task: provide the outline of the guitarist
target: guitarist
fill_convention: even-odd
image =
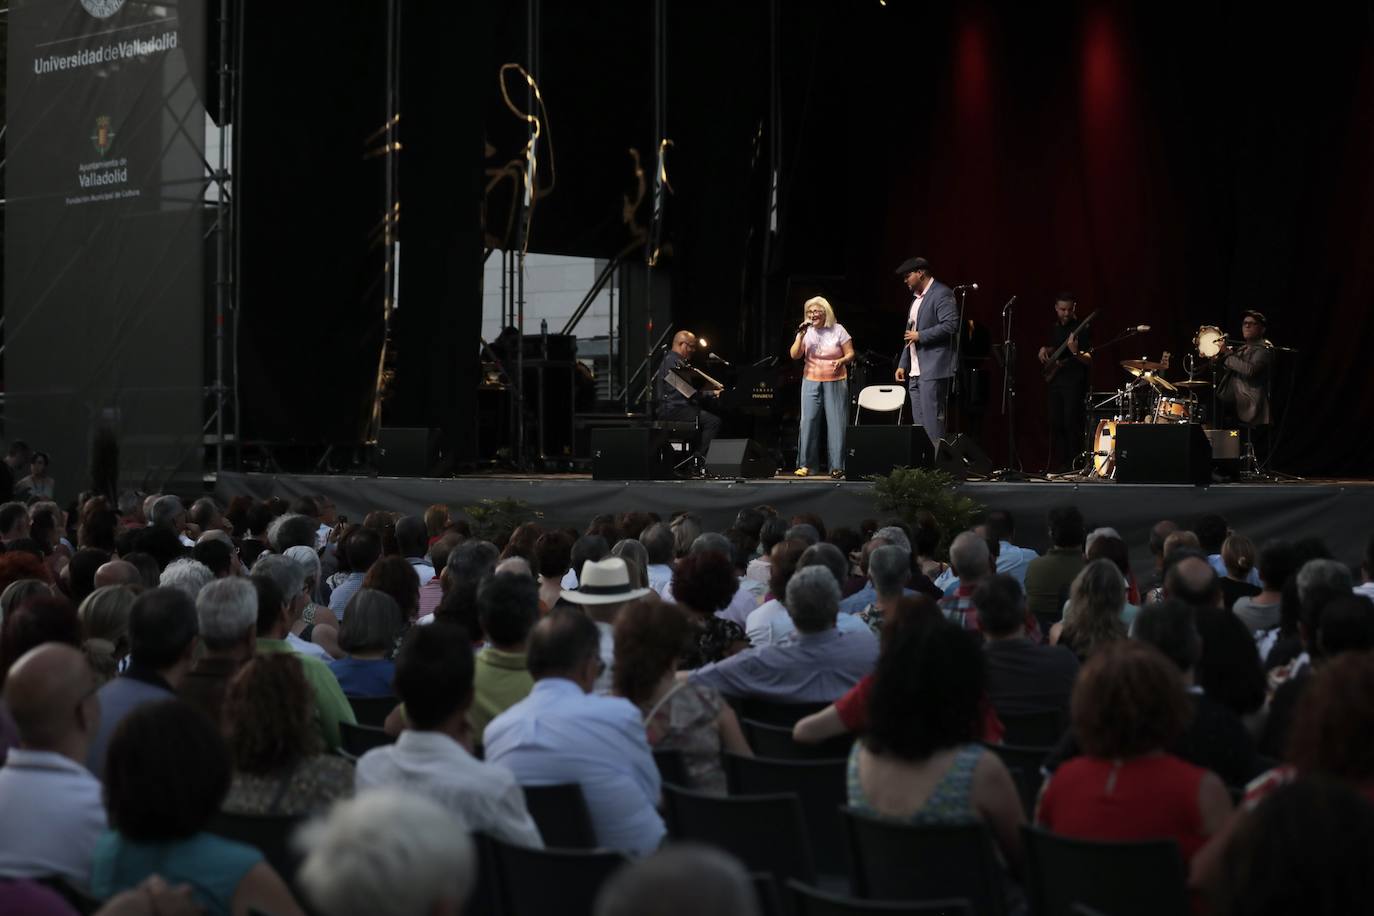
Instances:
[[[1048,381],[1049,414],[1051,438],[1049,471],[1067,471],[1081,452],[1085,425],[1085,402],[1091,362],[1090,349],[1090,327],[1079,327],[1076,311],[1077,302],[1072,294],[1065,292],[1058,296],[1054,305],[1056,321],[1051,327],[1047,345],[1040,348],[1038,355]]]

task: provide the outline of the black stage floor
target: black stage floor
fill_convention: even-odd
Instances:
[[[426,506],[440,502],[456,510],[489,498],[518,498],[543,512],[543,523],[582,529],[595,514],[633,510],[652,511],[664,517],[683,508],[697,513],[708,527],[726,528],[740,508],[767,503],[785,515],[815,511],[831,526],[856,525],[865,518],[880,518],[869,483],[779,477],[761,480],[628,481],[593,480],[588,475],[479,475],[450,478],[398,478],[333,475],[279,475],[224,472],[218,476],[217,497],[322,494],[331,497],[340,512],[357,521],[373,508],[420,514]],[[1131,546],[1133,565],[1142,571],[1148,567],[1147,531],[1154,522],[1168,518],[1186,525],[1205,513],[1218,513],[1259,545],[1269,538],[1323,537],[1339,560],[1356,564],[1374,528],[1374,480],[1310,480],[1285,483],[1233,483],[1201,487],[1070,480],[1020,482],[966,482],[960,489],[983,505],[1010,510],[1018,525],[1017,543],[1043,550],[1046,546],[1045,515],[1051,506],[1068,503],[1079,506],[1091,526],[1114,525]]]

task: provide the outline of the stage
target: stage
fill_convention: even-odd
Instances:
[[[582,475],[477,475],[442,479],[324,475],[246,474],[227,472],[219,474],[215,495],[224,502],[236,495],[293,497],[320,493],[332,499],[340,513],[357,522],[375,508],[419,514],[429,505],[441,502],[456,511],[486,499],[520,499],[543,513],[541,523],[583,529],[595,514],[640,510],[664,516],[683,509],[697,513],[709,528],[726,528],[741,507],[768,504],[786,517],[803,512],[817,512],[830,526],[855,526],[865,518],[881,518],[869,483],[781,477],[756,480],[609,481]],[[1043,551],[1047,546],[1044,514],[1054,505],[1070,503],[1078,506],[1091,526],[1116,526],[1131,548],[1133,568],[1142,573],[1149,568],[1147,532],[1152,523],[1168,518],[1187,526],[1203,514],[1217,513],[1259,545],[1271,538],[1324,537],[1337,559],[1357,565],[1374,520],[1374,480],[1311,480],[1286,483],[1239,483],[1202,486],[1124,484],[1106,481],[1036,480],[1024,482],[965,482],[960,490],[986,507],[1007,508],[1018,525],[1017,543]]]

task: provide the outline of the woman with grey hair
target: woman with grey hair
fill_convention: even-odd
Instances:
[[[1063,645],[1071,649],[1081,660],[1085,660],[1102,645],[1127,637],[1127,632],[1121,616],[1126,604],[1126,587],[1120,571],[1113,562],[1104,558],[1095,560],[1083,568],[1072,582],[1069,602],[1062,621],[1051,627],[1049,643]]]
[[[644,545],[635,539],[625,538],[616,543],[610,550],[610,555],[624,559],[630,576],[630,586],[637,588],[649,587],[647,571],[648,564],[648,553]]]
[[[402,611],[392,596],[378,590],[365,588],[358,590],[348,603],[339,635],[339,646],[347,653],[346,657],[328,662],[346,696],[362,697],[392,696],[395,662],[388,657],[402,628]]]
[[[321,562],[315,550],[307,546],[298,545],[289,548],[283,555],[301,567],[305,578],[304,590],[309,600],[300,617],[293,626],[293,633],[306,642],[311,642],[325,649],[332,658],[339,659],[345,655],[338,642],[339,623],[332,610],[324,603],[320,603],[321,571]]]

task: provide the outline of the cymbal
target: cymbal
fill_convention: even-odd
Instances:
[[[1125,369],[1132,372],[1137,375],[1143,372],[1153,372],[1160,371],[1166,368],[1163,363],[1144,360],[1124,360],[1119,364]]]
[[[1177,388],[1184,388],[1182,389],[1209,387],[1211,382],[1205,379],[1194,379],[1192,380],[1184,380],[1172,383]]]
[[[1142,381],[1164,390],[1174,391],[1176,388],[1173,383],[1156,374],[1154,370],[1144,370],[1127,367],[1126,371]]]
[[[1152,373],[1145,373],[1142,377],[1156,387],[1168,391],[1176,391],[1177,389],[1174,383],[1172,383],[1160,376],[1155,375]]]

